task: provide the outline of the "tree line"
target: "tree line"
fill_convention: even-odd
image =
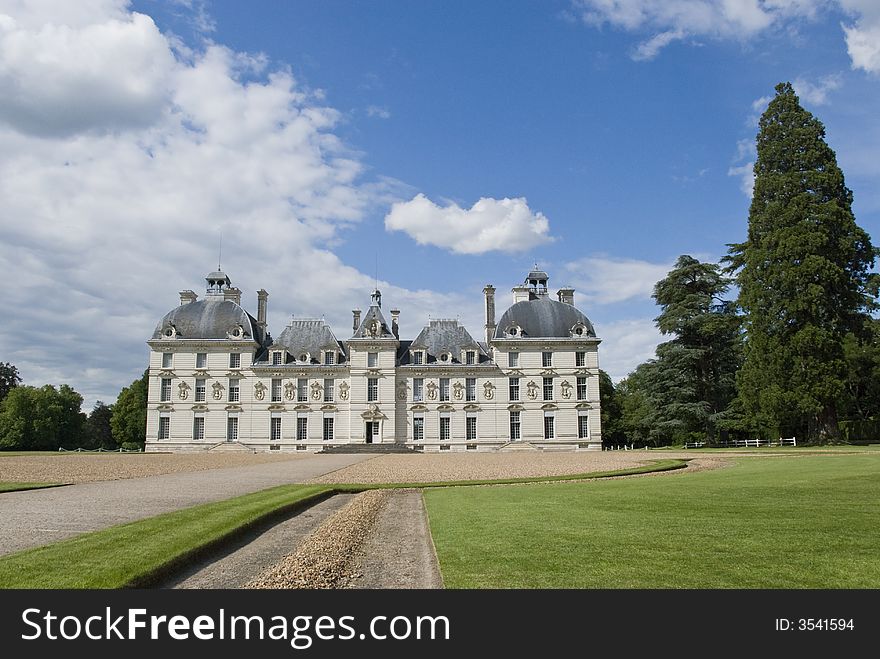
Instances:
[[[81,411],[83,397],[66,383],[57,387],[48,384],[40,387],[24,385],[16,367],[8,362],[0,364],[0,450],[50,450],[83,448],[92,450],[99,449],[114,450],[120,448],[128,450],[143,449],[146,429],[147,389],[147,372],[129,386],[122,389],[115,404],[110,405],[98,400],[88,415]]]
[[[654,359],[640,365],[615,387],[607,377],[602,390],[603,435],[608,443],[675,444],[700,441],[715,444],[731,438],[774,438],[796,436],[804,443],[825,444],[880,437],[880,321],[875,316],[880,278],[872,269],[879,253],[865,231],[857,225],[851,206],[853,199],[833,151],[826,142],[824,124],[803,108],[790,83],[781,83],[759,122],[754,187],[745,242],[728,245],[728,253],[720,264],[704,263],[684,254],[665,278],[654,286],[653,297],[660,309],[655,325],[670,339],[657,347]]]

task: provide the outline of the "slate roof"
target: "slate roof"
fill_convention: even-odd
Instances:
[[[468,332],[457,320],[431,320],[414,341],[408,346],[406,351],[400,350],[400,364],[411,364],[409,350],[423,349],[427,354],[426,363],[437,363],[439,355],[448,352],[453,357],[449,363],[459,364],[462,351],[473,350],[477,352],[478,362],[488,361],[488,357],[485,350]]]
[[[345,363],[345,354],[343,345],[338,341],[329,325],[323,320],[299,319],[292,319],[288,325],[277,339],[272,343],[271,348],[283,348],[289,352],[295,360],[302,353],[309,353],[311,363],[318,363],[321,358],[321,351],[336,349],[342,355],[337,363]]]
[[[262,344],[265,338],[255,319],[240,306],[231,300],[226,300],[221,296],[209,296],[204,299],[179,306],[168,313],[155,328],[152,339],[162,339],[164,330],[173,325],[176,330],[176,339],[228,339],[228,333],[240,325],[243,329],[242,340],[252,339]]]
[[[587,317],[574,306],[542,296],[532,300],[518,302],[509,308],[501,317],[497,324],[494,338],[498,339],[505,338],[508,329],[515,323],[523,330],[523,338],[571,338],[571,329],[580,321],[586,328],[586,336],[595,337],[594,327]]]
[[[352,338],[387,338],[396,339],[385,320],[380,308],[376,305],[372,305],[364,315],[358,329],[355,333]],[[380,327],[380,331],[377,337],[372,337],[369,330],[373,320],[378,320]]]

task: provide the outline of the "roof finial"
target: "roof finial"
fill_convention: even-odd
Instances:
[[[218,261],[218,271],[222,271],[221,265],[222,259],[222,232],[223,231],[219,232],[219,238]]]

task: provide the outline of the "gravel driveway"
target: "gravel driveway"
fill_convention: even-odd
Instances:
[[[195,505],[228,498],[283,484],[301,482],[365,460],[371,456],[327,454],[278,460],[274,459],[257,464],[136,478],[80,484],[40,490],[0,493],[0,555],[57,541],[74,535]],[[67,456],[57,458],[48,455],[48,460],[66,460]],[[15,458],[0,458],[0,465]]]

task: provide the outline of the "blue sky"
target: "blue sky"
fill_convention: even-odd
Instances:
[[[500,307],[535,260],[551,274],[551,286],[574,285],[577,305],[592,319],[603,341],[599,362],[617,380],[650,356],[658,340],[650,289],[681,253],[715,261],[745,236],[756,121],[779,81],[793,81],[804,105],[822,120],[854,195],[857,221],[880,243],[880,4],[871,0],[558,0],[554,2],[340,2],[85,0],[75,3],[0,0],[0,257],[13,276],[6,294],[15,314],[0,333],[0,361],[13,361],[29,384],[70,382],[87,400],[110,400],[145,368],[147,338],[182,289],[203,290],[203,276],[214,267],[221,232],[224,267],[253,313],[257,288],[269,290],[270,328],[278,335],[290,315],[327,318],[340,338],[347,338],[352,306],[367,306],[377,267],[385,305],[401,307],[403,333],[414,336],[429,317],[459,317],[477,338],[482,334],[482,286],[491,282],[499,289]]]

